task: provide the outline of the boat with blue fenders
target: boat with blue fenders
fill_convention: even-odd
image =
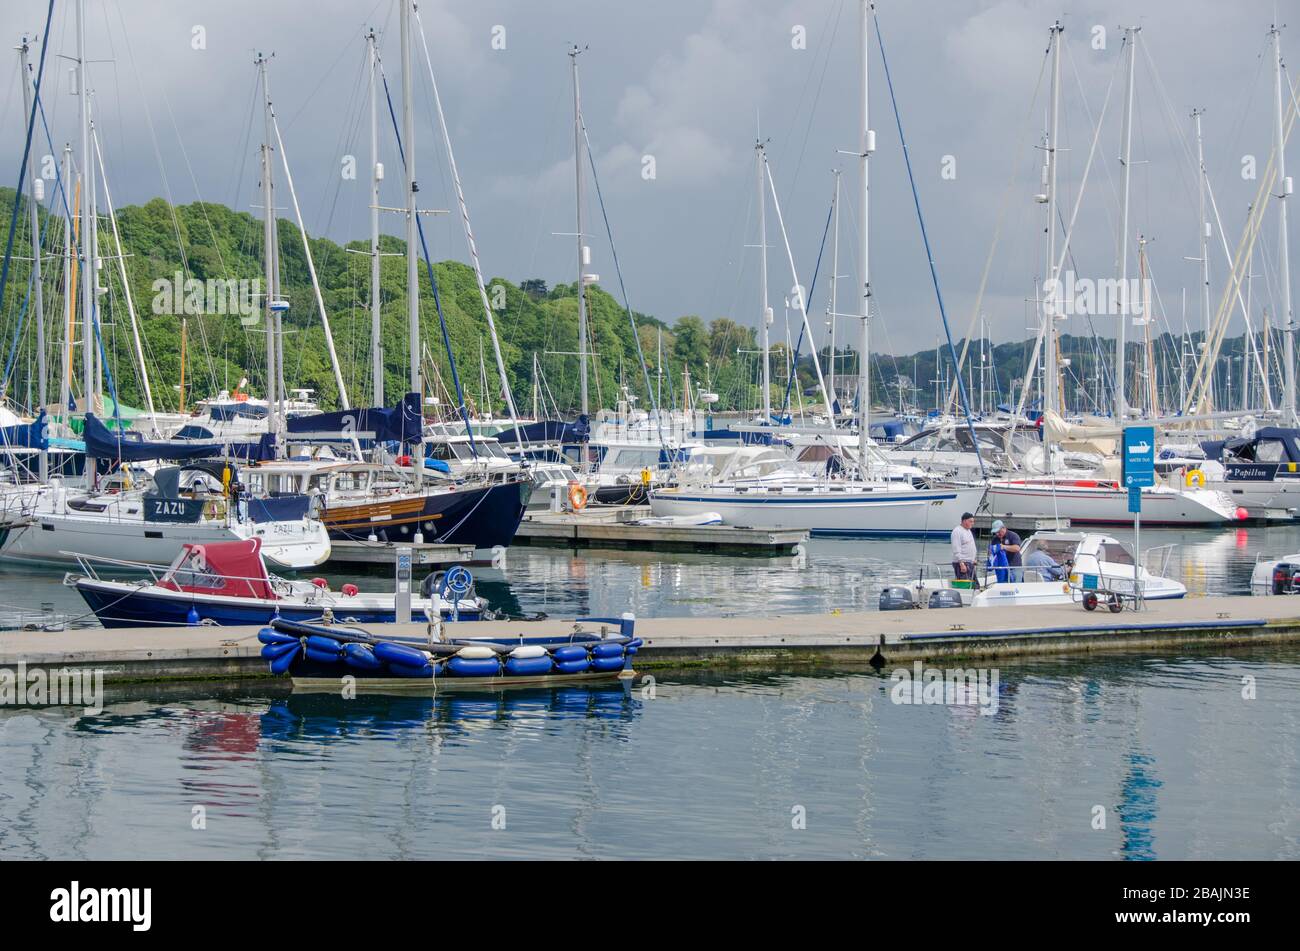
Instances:
[[[561,635],[443,639],[441,623],[431,623],[427,639],[378,637],[356,627],[297,622],[279,617],[257,634],[263,656],[270,664],[271,673],[291,676],[296,690],[339,692],[345,684],[371,692],[443,689],[496,689],[631,679],[636,675],[631,664],[643,641],[634,635],[634,618],[629,614],[619,618],[579,618],[571,632]],[[601,624],[599,631],[584,630],[582,624]]]
[[[215,624],[224,626],[266,624],[278,617],[306,622],[332,618],[353,623],[391,623],[396,621],[396,595],[391,592],[361,592],[355,584],[344,584],[339,591],[332,591],[324,579],[288,580],[268,573],[261,551],[261,539],[205,544],[186,544],[171,565],[165,567],[78,555],[81,571],[65,574],[64,584],[75,588],[105,627],[155,627],[169,625]],[[411,610],[416,616],[437,614],[468,621],[483,618],[487,603],[473,594],[472,579],[464,568],[454,568],[426,576],[418,596],[411,596]],[[149,576],[145,579],[115,580],[101,578],[97,567]]]

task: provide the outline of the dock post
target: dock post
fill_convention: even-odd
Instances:
[[[396,549],[395,592],[395,620],[399,623],[410,623],[411,617],[412,548],[408,547],[400,547]]]

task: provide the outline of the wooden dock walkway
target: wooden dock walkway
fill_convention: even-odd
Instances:
[[[634,521],[651,515],[649,506],[601,506],[586,509],[578,513],[533,513],[523,520],[516,535],[515,544],[621,549],[706,552],[734,555],[765,556],[789,556],[796,553],[796,546],[807,542],[808,531],[794,529],[772,530],[719,525],[695,526],[635,525]]]
[[[350,541],[332,541],[331,553],[324,566],[328,569],[343,567],[382,570],[391,573],[395,568],[398,545],[386,542]],[[472,562],[476,548],[472,545],[460,545],[425,543],[417,544],[411,543],[402,547],[411,548],[413,568],[428,567],[444,567]]]
[[[658,668],[756,666],[777,669],[856,667],[873,661],[891,666],[919,659],[949,658],[987,661],[1056,654],[1122,650],[1167,654],[1191,647],[1300,642],[1300,597],[1215,597],[1151,603],[1144,612],[1088,613],[1076,604],[1030,608],[979,608],[753,617],[640,619],[635,632],[646,641],[635,664],[640,672]],[[254,627],[199,627],[0,633],[0,669],[82,667],[102,669],[106,682],[178,681],[192,679],[242,679],[268,676]],[[573,629],[573,621],[551,619],[538,622],[496,621],[448,625],[448,637],[566,634]],[[406,637],[424,636],[424,624],[366,626],[372,633]]]

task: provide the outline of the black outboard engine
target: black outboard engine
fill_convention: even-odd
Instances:
[[[1274,567],[1272,575],[1272,591],[1273,595],[1286,594],[1293,594],[1297,591],[1295,578],[1300,569],[1300,565],[1281,562]]]
[[[440,593],[442,585],[446,572],[439,570],[431,573],[424,578],[421,584],[420,591],[422,597],[426,599],[432,598],[435,593]]]
[[[959,608],[964,606],[960,593],[953,589],[939,589],[931,592],[928,603],[928,608]]]
[[[879,598],[879,610],[884,611],[909,610],[916,607],[911,591],[907,588],[902,586],[890,586],[882,589]]]

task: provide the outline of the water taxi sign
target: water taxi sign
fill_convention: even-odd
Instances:
[[[1155,486],[1154,453],[1154,428],[1149,426],[1125,427],[1123,434],[1123,483],[1129,489]]]

